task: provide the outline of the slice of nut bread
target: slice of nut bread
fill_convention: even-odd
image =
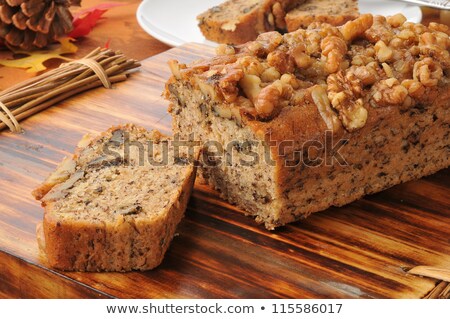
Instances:
[[[131,124],[113,127],[95,138],[86,137],[80,142],[73,156],[66,158],[41,186],[32,193],[45,209],[43,224],[38,227],[38,238],[50,265],[55,268],[68,271],[123,271],[152,269],[161,263],[173,237],[177,226],[184,214],[193,185],[196,171],[194,161],[197,155],[193,151],[189,157],[187,150],[175,150],[171,139],[156,131],[149,131]]]
[[[336,26],[342,25],[348,21],[355,19],[359,16],[358,0],[307,0],[302,4],[301,4],[286,14],[285,21],[287,26],[287,30],[290,32],[297,30],[301,28],[306,28],[314,22],[321,23],[327,23]]]
[[[234,44],[241,44],[255,39],[259,34],[269,31],[286,29],[285,18],[286,13],[298,5],[304,2],[304,0],[229,0],[217,6],[215,6],[198,16],[199,26],[201,31],[208,40],[214,41],[219,43]]]

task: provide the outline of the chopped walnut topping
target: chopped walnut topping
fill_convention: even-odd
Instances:
[[[396,28],[401,26],[402,25],[406,22],[406,18],[404,15],[400,14],[396,14],[396,15],[388,17],[387,18],[387,24],[388,22],[391,26]]]
[[[328,129],[333,131],[337,131],[341,126],[340,122],[337,116],[330,106],[330,102],[328,98],[327,94],[324,88],[319,85],[315,85],[311,90],[311,96],[322,118],[326,124]]]
[[[448,90],[450,83],[450,27],[431,22],[429,26],[408,22],[401,13],[388,18],[364,14],[340,27],[335,27],[327,24],[313,23],[307,28],[283,35],[275,31],[262,34],[254,41],[240,46],[221,45],[217,50],[218,56],[194,63],[187,67],[174,61],[169,63],[174,79],[188,81],[192,86],[201,90],[206,98],[214,100],[221,110],[220,114],[232,119],[243,119],[269,121],[278,115],[283,107],[303,107],[313,100],[328,127],[335,129],[342,126],[350,132],[363,127],[372,107],[397,107],[403,111],[419,103],[430,103],[444,90]],[[278,25],[279,5],[274,1],[271,5],[273,24]],[[227,107],[233,110],[226,111]]]
[[[342,26],[341,30],[340,30],[345,40],[349,42],[363,35],[372,25],[374,20],[373,21],[373,16],[369,14],[363,14],[358,18],[352,21],[348,21],[347,23]]]
[[[275,68],[274,67],[270,67],[263,71],[263,72],[261,75],[261,77],[262,81],[267,82],[272,82],[276,80],[280,79],[281,75],[279,71]]]
[[[403,104],[408,94],[408,90],[400,84],[398,80],[394,78],[390,78],[376,83],[372,88],[373,94],[372,96],[373,106],[398,106]]]
[[[375,45],[375,49],[378,61],[381,62],[385,62],[389,60],[393,57],[393,50],[386,45],[382,40],[379,40]]]
[[[267,59],[268,64],[271,66],[275,67],[279,72],[284,73],[293,73],[295,69],[295,61],[293,57],[287,51],[283,50],[277,50],[268,54]]]
[[[306,46],[302,43],[300,43],[296,45],[291,49],[291,54],[298,68],[308,68],[312,63],[313,62],[310,56],[306,52]]]
[[[405,80],[402,82],[402,86],[403,86],[408,90],[408,94],[413,98],[419,98],[423,95],[425,94],[425,88],[423,85],[423,84],[416,80],[410,80]]]
[[[366,86],[374,84],[378,79],[378,73],[374,68],[365,66],[361,66],[357,67],[354,67],[352,70],[353,74],[361,81],[362,85]]]
[[[347,130],[352,131],[360,128],[364,126],[367,120],[368,113],[363,104],[363,99],[360,98],[362,90],[360,81],[353,72],[349,71],[345,77],[342,71],[341,73],[333,74],[328,77],[328,96],[334,109],[338,111],[342,123]]]
[[[237,83],[243,78],[244,74],[243,70],[237,69],[231,69],[225,68],[225,71],[219,82],[219,89],[224,98],[226,102],[231,102],[235,101],[238,96],[239,92],[239,87],[238,89]]]
[[[254,104],[257,112],[261,118],[265,119],[270,117],[278,104],[281,97],[283,93],[283,87],[282,82],[278,80],[262,89],[256,98]]]
[[[221,55],[231,55],[235,54],[235,49],[232,45],[220,44],[216,49],[216,54]]]
[[[285,19],[286,13],[282,6],[279,2],[276,2],[272,7],[272,13],[274,17],[274,25],[279,29],[286,29],[286,24]]]
[[[439,64],[435,62],[432,58],[426,58],[421,61],[416,62],[414,66],[414,71],[413,75],[415,80],[419,80],[424,86],[428,87],[437,85],[439,80],[443,77],[443,71]]]
[[[241,79],[239,83],[243,90],[246,97],[253,101],[254,101],[259,94],[261,90],[261,80],[258,76],[254,75],[251,75],[247,74]]]
[[[374,44],[381,40],[385,43],[389,43],[394,36],[394,32],[391,26],[387,22],[385,17],[381,16],[376,16],[373,18],[373,22],[372,26],[365,31],[365,38],[369,41]]]
[[[347,45],[343,39],[339,37],[335,36],[328,36],[323,39],[321,43],[322,55],[326,57],[325,71],[329,73],[333,73],[337,72],[340,68],[342,62],[344,61],[345,55],[347,52]]]

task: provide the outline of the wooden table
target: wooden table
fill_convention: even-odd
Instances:
[[[0,298],[53,298],[57,297],[72,298],[179,298],[238,297],[242,298],[319,297],[375,298],[379,297],[406,298],[422,298],[441,283],[437,280],[405,275],[401,267],[422,264],[444,267],[450,266],[450,217],[448,192],[450,173],[448,169],[418,181],[400,185],[382,193],[365,198],[343,208],[334,208],[315,214],[305,222],[290,225],[277,232],[268,232],[224,202],[209,188],[197,184],[185,219],[179,227],[180,236],[176,237],[162,265],[153,271],[143,273],[135,272],[127,274],[63,273],[48,269],[38,251],[33,228],[42,217],[42,210],[29,193],[55,166],[63,156],[69,154],[83,133],[105,130],[109,125],[130,121],[169,132],[170,118],[166,112],[167,103],[158,96],[169,73],[166,67],[154,70],[172,56],[190,59],[210,53],[195,45],[188,48],[180,48],[144,61],[142,71],[107,94],[101,89],[89,92],[39,114],[24,122],[25,134],[19,135],[2,132],[0,147]],[[111,47],[122,49],[128,56],[143,59],[164,51],[169,48],[141,31],[134,18],[136,8],[140,1],[135,0],[126,7],[113,9],[90,37],[79,42],[80,56],[112,38]],[[28,76],[24,71],[0,68],[0,87],[5,87]],[[88,6],[101,1],[85,0],[84,4]]]

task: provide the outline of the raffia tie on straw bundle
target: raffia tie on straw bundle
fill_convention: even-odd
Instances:
[[[127,59],[121,52],[108,49],[102,49],[98,48],[90,53],[82,59],[63,64],[58,68],[18,84],[6,90],[0,92],[0,131],[7,128],[14,132],[20,132],[22,130],[18,122],[78,93],[86,91],[103,85],[106,88],[112,88],[112,84],[118,82],[125,81],[132,70],[137,68],[141,65],[138,61],[131,59]]]

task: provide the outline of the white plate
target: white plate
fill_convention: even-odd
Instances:
[[[190,42],[204,43],[215,46],[216,44],[205,39],[198,28],[196,17],[201,13],[213,6],[224,2],[224,0],[144,0],[140,5],[137,12],[137,19],[141,27],[148,33],[157,39],[171,46],[178,46]],[[412,22],[420,22],[422,18],[421,9],[417,6],[413,6],[402,2],[398,2],[381,0],[360,0],[360,12],[365,13],[392,15],[401,12]]]

